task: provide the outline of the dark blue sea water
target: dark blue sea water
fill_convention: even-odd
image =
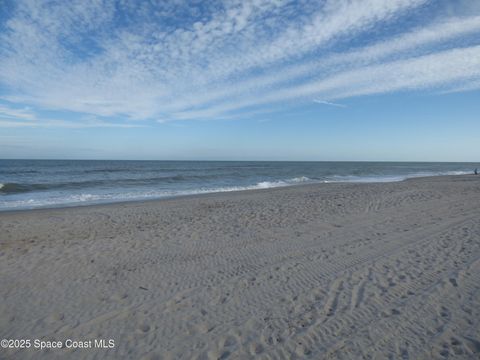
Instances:
[[[112,161],[22,160],[0,160],[0,210],[25,209],[45,207],[56,207],[171,197],[193,194],[267,188],[312,183],[341,182],[375,182],[398,181],[412,177],[437,175],[470,173],[480,164],[464,163],[407,163],[385,162],[244,162],[190,161]]]

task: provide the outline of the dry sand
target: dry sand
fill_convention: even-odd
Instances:
[[[240,358],[288,359],[309,357],[315,359],[471,359],[480,357],[480,178],[472,175],[415,179],[397,183],[371,184],[330,184],[201,196],[170,200],[0,214],[0,338],[19,339],[66,340],[115,339],[114,349],[0,350],[0,358],[122,359],[127,358],[235,359]]]

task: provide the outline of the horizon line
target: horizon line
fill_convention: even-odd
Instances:
[[[257,160],[234,160],[208,159],[100,159],[66,158],[0,158],[0,161],[127,161],[172,162],[303,162],[307,163],[322,162],[351,162],[360,163],[364,162],[390,163],[469,163],[473,164],[480,163],[480,159],[477,161],[445,161],[433,160],[435,161],[427,160]]]

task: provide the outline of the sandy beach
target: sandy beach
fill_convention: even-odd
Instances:
[[[85,343],[96,339],[113,340],[113,348],[78,348],[42,349],[0,349],[1,359],[247,359],[255,356],[261,359],[472,359],[480,357],[480,178],[472,175],[423,178],[391,183],[310,185],[189,197],[165,200],[58,209],[50,209],[0,213],[0,338],[64,342],[68,339]]]

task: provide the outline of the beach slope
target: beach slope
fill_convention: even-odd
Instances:
[[[267,359],[311,358],[316,359],[409,359],[478,358],[480,354],[480,178],[472,175],[422,178],[393,183],[361,184],[325,184],[219,194],[156,201],[4,213],[0,213],[0,338],[63,341],[114,340],[114,348],[0,349],[0,358],[15,359],[118,359],[123,358],[144,359],[235,359],[256,356]]]

